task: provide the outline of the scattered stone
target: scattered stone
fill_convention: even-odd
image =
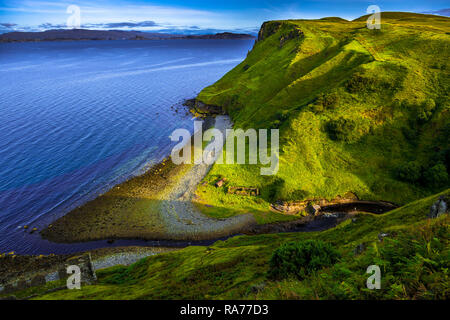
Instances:
[[[319,205],[311,203],[310,202],[306,208],[306,211],[311,215],[317,215],[320,210],[321,207]]]
[[[378,237],[379,241],[382,242],[384,238],[389,236],[389,234],[387,233],[382,233],[384,232],[380,233],[379,232]]]
[[[449,197],[447,196],[440,196],[438,200],[431,206],[429,215],[427,216],[430,218],[436,218],[448,212],[449,208]]]
[[[50,273],[46,275],[45,276],[45,281],[47,282],[59,280],[59,275],[57,271]]]

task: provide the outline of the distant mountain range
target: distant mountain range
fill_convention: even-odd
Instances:
[[[242,34],[226,32],[213,34],[199,35],[182,35],[176,34],[154,33],[135,31],[107,30],[70,29],[54,29],[41,32],[11,32],[0,35],[0,42],[12,42],[47,41],[66,41],[89,40],[158,40],[181,39],[251,39],[256,38],[252,35],[248,34]]]

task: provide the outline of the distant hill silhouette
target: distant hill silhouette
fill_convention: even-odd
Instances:
[[[248,34],[239,34],[227,32],[214,34],[202,35],[183,35],[159,33],[153,33],[137,31],[105,30],[70,29],[54,29],[41,32],[11,32],[0,35],[0,42],[16,42],[39,41],[66,41],[89,40],[154,40],[177,39],[251,39],[255,36]]]

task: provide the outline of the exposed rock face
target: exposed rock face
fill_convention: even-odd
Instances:
[[[389,237],[391,235],[388,233],[382,232],[378,234],[378,238],[381,243],[385,237]]]
[[[224,115],[225,113],[223,109],[219,106],[212,105],[208,105],[194,98],[195,99],[189,99],[184,101],[183,105],[188,106],[191,111],[191,112],[207,116],[208,115]]]
[[[283,27],[283,22],[272,21],[268,21],[263,23],[258,34],[257,42],[263,41],[277,32]],[[296,28],[291,30],[280,36],[279,41],[280,41],[279,45],[280,49],[286,41],[293,39],[297,39],[304,36],[304,33],[300,29]],[[286,26],[288,25],[284,24]]]
[[[338,196],[332,200],[320,199],[308,199],[300,201],[278,201],[271,205],[271,209],[285,214],[289,214],[293,215],[306,210],[311,214],[317,214],[321,209],[323,207],[337,204],[354,202],[358,200],[358,198],[354,193],[348,192],[342,197]]]
[[[304,211],[311,215],[316,215],[320,213],[326,214],[328,212],[359,212],[384,213],[399,207],[393,203],[382,201],[370,201],[358,200],[356,196],[353,197],[348,198],[338,197],[330,201],[325,199],[316,199],[300,201],[293,201],[289,202],[285,201],[278,201],[271,205],[271,209],[277,212],[294,215]],[[350,193],[345,196],[352,196]]]
[[[293,29],[295,30],[291,30],[287,35],[282,35],[280,38],[279,48],[283,47],[284,43],[289,40],[294,39],[298,39],[304,36],[304,35],[302,31],[298,29]]]
[[[427,216],[430,218],[436,218],[446,213],[448,213],[450,201],[448,194],[444,196],[440,196],[438,200],[431,206],[429,215]]]
[[[319,205],[315,204],[309,203],[306,209],[309,214],[313,215],[317,215],[320,210],[321,207]]]
[[[258,34],[257,42],[262,41],[269,37],[278,31],[281,26],[282,26],[282,22],[278,22],[268,21],[263,23]]]
[[[308,204],[303,201],[293,202],[280,201],[278,201],[271,205],[271,209],[272,209],[279,212],[290,215],[294,215],[302,211],[304,211],[307,205]]]

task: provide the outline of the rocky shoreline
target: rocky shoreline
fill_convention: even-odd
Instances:
[[[198,165],[186,164],[175,165],[170,158],[166,158],[160,163],[151,168],[148,172],[116,186],[108,192],[85,204],[75,209],[53,222],[40,232],[42,238],[59,243],[71,243],[98,240],[134,239],[153,240],[178,240],[189,241],[215,239],[239,233],[248,226],[256,224],[252,216],[238,216],[227,219],[215,219],[204,216],[195,209],[191,202],[196,187],[207,173],[211,166],[203,164]],[[225,130],[230,124],[223,115],[216,115],[214,127]],[[205,121],[207,126],[211,125],[208,117]]]

